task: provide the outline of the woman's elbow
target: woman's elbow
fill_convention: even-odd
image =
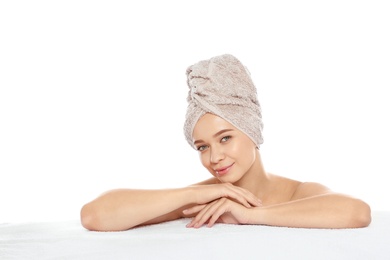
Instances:
[[[99,223],[100,223],[99,218],[100,220],[100,215],[96,209],[89,203],[90,204],[85,204],[82,208],[80,212],[80,217],[82,226],[87,229],[91,231],[100,231],[102,230]]]
[[[371,210],[370,206],[366,203],[360,200],[357,200],[355,205],[354,206],[354,210],[352,210],[351,223],[351,228],[361,228],[369,226],[371,222]]]

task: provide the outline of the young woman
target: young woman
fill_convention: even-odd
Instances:
[[[249,224],[309,228],[357,228],[369,226],[371,219],[371,213],[369,205],[357,198],[334,192],[318,183],[296,181],[266,172],[262,163],[259,147],[263,143],[261,110],[256,89],[245,66],[234,56],[227,54],[198,62],[187,69],[187,83],[189,87],[188,104],[184,129],[186,139],[191,146],[198,151],[203,166],[210,172],[213,177],[197,184],[182,188],[154,190],[126,189],[108,191],[82,207],[81,214],[81,223],[87,230],[112,231],[126,230],[137,226],[157,223],[182,218],[192,218],[187,225],[188,228],[198,228],[204,225],[211,227],[216,223]]]

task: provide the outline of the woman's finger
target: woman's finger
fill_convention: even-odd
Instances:
[[[218,200],[217,200],[207,204],[205,204],[202,210],[201,209],[198,213],[192,220],[188,225],[187,223],[187,227],[199,227],[200,225],[198,224],[201,220],[207,210],[214,204],[218,202]]]
[[[261,200],[258,198],[253,194],[247,190],[240,187],[235,186],[230,183],[224,186],[230,191],[228,196],[235,200],[241,204],[249,208],[253,205],[254,206],[261,206],[262,204]]]
[[[221,184],[202,185],[198,185],[192,186],[196,189],[195,192],[196,196],[195,201],[198,204],[206,204],[211,202],[217,199],[224,198],[228,198],[248,208],[255,206],[261,206],[261,201],[253,194],[247,190],[243,188],[235,186],[230,183],[223,183]]]
[[[193,227],[195,228],[199,228],[200,227],[212,218],[216,218],[215,220],[213,219],[213,223],[214,222],[224,213],[224,209],[220,210],[221,213],[217,214],[216,213],[228,199],[224,198],[221,199],[216,201],[212,203],[211,203],[201,211],[198,214],[195,218]]]
[[[215,204],[214,206],[216,207],[213,209],[212,215],[208,218],[209,220],[207,225],[208,227],[212,227],[221,216],[228,210],[227,208],[229,201],[227,200],[219,204]],[[209,211],[210,213],[212,212],[210,211]]]
[[[188,215],[199,212],[200,211],[205,207],[206,207],[207,204],[203,204],[201,205],[197,205],[184,210],[183,211],[184,214],[187,215]]]

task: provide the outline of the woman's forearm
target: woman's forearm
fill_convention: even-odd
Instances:
[[[250,209],[249,220],[249,224],[261,224],[275,226],[300,227],[305,228],[356,228],[368,226],[371,221],[371,214],[370,207],[363,201],[339,194],[326,194],[293,201],[286,203],[263,207],[258,207]]]
[[[108,231],[125,230],[144,223],[155,218],[165,215],[167,219],[174,219],[180,217],[179,212],[173,212],[182,207],[193,203],[191,193],[191,189],[187,188],[182,188],[178,189],[152,190],[121,189],[109,191],[82,207],[81,212],[81,221],[84,227],[90,230]]]
[[[125,230],[143,224],[159,223],[164,221],[176,219],[184,216],[182,211],[186,208],[199,204],[204,204],[223,197],[233,199],[245,207],[258,206],[262,204],[255,195],[244,189],[228,183],[223,184],[193,185],[183,188],[159,190],[143,190],[127,189],[113,190],[104,194],[82,207],[81,212],[81,221],[83,226],[89,230],[112,231]]]

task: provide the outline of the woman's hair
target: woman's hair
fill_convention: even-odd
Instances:
[[[253,83],[248,70],[237,58],[229,54],[216,56],[209,59],[200,61],[188,67],[186,73],[189,90],[187,99],[188,104],[184,126],[184,132],[187,142],[194,148],[192,135],[196,122],[206,113],[211,113],[224,119],[246,134],[258,147],[263,143],[263,138],[262,133],[263,125],[260,105],[258,101],[256,88]]]

